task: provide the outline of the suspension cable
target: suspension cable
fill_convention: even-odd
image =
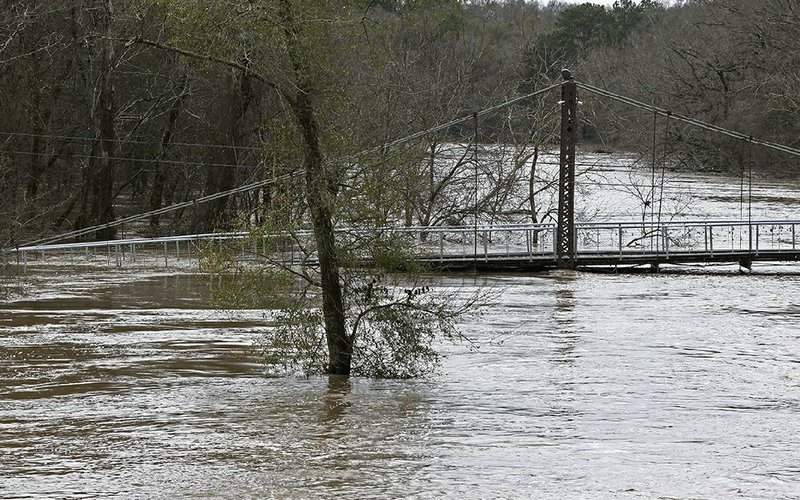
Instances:
[[[740,220],[744,219],[744,195],[745,173],[745,152],[744,143],[740,143],[739,151],[740,171]]]
[[[49,244],[69,238],[82,236],[99,230],[111,228],[148,218],[152,216],[164,214],[173,211],[203,203],[264,186],[299,175],[299,172],[294,172],[270,179],[255,182],[235,188],[164,207],[144,213],[142,213],[116,220],[106,223],[61,234],[56,236],[30,241],[19,246],[23,247]],[[15,250],[13,249],[4,249],[3,254]]]
[[[49,158],[56,157],[60,158],[95,159],[105,159],[118,162],[143,163],[149,164],[153,163],[157,163],[169,165],[202,167],[233,168],[250,169],[263,167],[263,164],[256,165],[207,162],[203,162],[180,160],[173,160],[161,158],[143,158],[119,156],[104,156],[76,153],[50,153],[26,151],[12,150],[0,150],[0,153],[37,157],[45,157]],[[81,166],[79,163],[74,165]]]
[[[473,113],[394,140],[356,153],[350,156],[357,157],[378,152],[385,152],[386,150],[473,119],[475,113]],[[526,99],[541,95],[562,85],[558,83],[553,85],[481,110],[477,112],[478,118],[515,104]],[[69,141],[97,141],[95,137],[87,137],[51,134],[37,134],[25,132],[8,132],[0,130],[0,135],[11,137],[37,137],[45,139],[59,139]],[[255,146],[237,146],[222,144],[179,142],[173,142],[169,146],[181,147],[235,149],[261,152],[262,148]],[[114,142],[118,144],[132,144],[145,145],[162,143],[154,141],[141,141],[129,139],[115,139]],[[115,157],[111,160],[137,162],[152,162],[156,160],[147,158]],[[241,168],[254,167],[257,165],[231,165],[218,163],[212,164],[206,163],[202,166],[217,167],[236,167]],[[173,160],[157,160],[163,163],[179,165],[195,165],[197,162],[192,162]],[[39,156],[47,156],[47,153],[38,153],[27,151],[5,151],[6,153]],[[66,153],[61,156],[88,159],[95,159],[97,156],[72,153]]]
[[[30,246],[54,243],[68,238],[82,236],[103,229],[113,228],[127,223],[141,220],[155,215],[159,215],[242,192],[268,185],[275,182],[296,176],[297,172],[271,179],[255,182],[232,189],[216,193],[148,212],[138,214],[102,224],[61,234],[56,236],[30,241],[20,246]],[[543,94],[561,86],[558,83],[539,90],[504,102],[463,117],[432,127],[426,130],[405,136],[388,143],[351,155],[355,157],[382,151],[444,129],[471,119],[476,119],[480,117],[530,98]],[[14,251],[14,249],[4,249],[3,253]]]
[[[661,169],[659,200],[658,215],[657,220],[660,225],[662,218],[663,197],[666,169],[668,158],[669,136],[670,114],[667,114],[665,125],[664,149],[663,154],[664,156],[662,160]]]
[[[99,138],[93,137],[70,135],[48,134],[21,132],[0,131],[0,135],[14,137],[12,136],[31,138],[56,139],[67,141],[95,142]],[[187,147],[210,148],[260,151],[263,149],[256,146],[248,146],[230,145],[210,143],[200,143],[170,142],[169,147]],[[117,138],[110,142],[118,144],[151,145],[162,145],[162,141],[149,141],[129,139],[121,139]]]
[[[752,181],[753,154],[752,151],[752,141],[748,145],[748,220],[749,242],[749,253],[752,253]]]
[[[397,139],[393,141],[353,154],[354,157],[371,154],[417,139],[424,137],[430,134],[444,130],[453,126],[473,119],[477,116],[479,118],[522,101],[543,94],[561,86],[561,83],[557,83],[534,92],[518,97],[479,111],[432,127]]]
[[[655,201],[656,179],[657,134],[657,123],[658,113],[654,112],[653,117],[652,151],[651,186],[648,202],[650,203],[651,223],[655,220]]]
[[[474,178],[474,194],[475,198],[474,219],[474,229],[473,233],[474,243],[474,259],[477,260],[478,248],[478,229],[479,207],[479,167],[478,163],[479,157],[478,147],[479,133],[479,118],[478,113],[474,113],[473,116],[474,136],[473,141],[473,156]]]
[[[651,105],[585,83],[577,82],[578,87],[588,91],[623,103],[640,109],[652,111],[664,116],[710,131],[754,144],[762,146],[796,156],[800,156],[800,149],[795,148],[781,144],[758,139],[739,132],[695,119],[679,114]]]

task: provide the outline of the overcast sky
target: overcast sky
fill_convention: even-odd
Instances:
[[[615,0],[560,0],[566,3],[573,4],[588,3],[592,3],[604,5],[609,6],[613,5]]]
[[[571,4],[592,3],[608,6],[612,6],[615,0],[559,0],[565,3]],[[670,5],[675,2],[662,0],[661,1],[662,4],[668,4]],[[546,0],[540,0],[540,3],[547,3]]]

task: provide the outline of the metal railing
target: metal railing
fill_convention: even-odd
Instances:
[[[762,253],[792,253],[798,250],[797,236],[800,220],[763,220],[750,222],[745,221],[589,222],[576,224],[575,245],[576,259],[601,256],[615,256],[622,260],[629,256],[651,256],[668,258],[677,254],[704,257],[747,254],[757,257]],[[247,232],[211,233],[153,238],[139,238],[94,242],[84,242],[31,246],[5,251],[6,260],[11,256],[21,265],[57,258],[75,263],[80,259],[120,266],[124,263],[139,262],[143,265],[153,265],[154,260],[167,266],[197,256],[201,249],[208,246],[231,250],[241,259],[265,259],[291,265],[307,265],[316,263],[312,232],[305,230],[289,233],[263,234]],[[505,259],[555,260],[555,224],[513,224],[515,225],[407,227],[338,230],[336,236],[341,249],[358,258],[368,258],[378,240],[386,248],[392,248],[391,241],[413,258],[423,261],[499,261]]]
[[[640,222],[602,223],[580,224],[576,226],[577,254],[593,254],[646,255],[695,254],[712,256],[717,255],[746,253],[758,256],[760,252],[794,252],[798,249],[797,232],[800,222],[796,220],[765,221],[674,221],[666,223]]]

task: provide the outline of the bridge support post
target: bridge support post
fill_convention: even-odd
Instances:
[[[562,84],[561,118],[560,159],[559,184],[559,196],[558,219],[556,239],[556,254],[558,267],[564,269],[575,269],[575,252],[576,248],[574,214],[575,180],[575,150],[577,138],[577,84],[571,79]]]
[[[741,269],[747,269],[748,271],[752,271],[752,260],[750,256],[746,257],[744,257],[740,258],[738,263]]]

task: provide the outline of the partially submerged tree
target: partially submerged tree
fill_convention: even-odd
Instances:
[[[266,156],[284,159],[286,171],[304,180],[302,197],[284,196],[284,207],[275,201],[263,217],[259,238],[282,233],[315,269],[305,266],[298,271],[291,263],[287,265],[282,256],[260,251],[268,265],[256,269],[262,280],[250,278],[248,283],[270,283],[264,288],[250,292],[269,295],[277,282],[282,293],[288,293],[272,343],[284,359],[304,359],[304,371],[343,375],[355,373],[385,376],[412,376],[427,368],[435,356],[430,347],[436,332],[452,336],[454,319],[476,300],[454,302],[454,297],[435,294],[413,282],[388,280],[385,271],[406,267],[393,238],[384,238],[374,221],[386,219],[372,216],[354,220],[347,218],[350,206],[369,197],[368,186],[351,176],[367,158],[353,153],[372,141],[372,131],[359,127],[365,109],[359,92],[352,94],[348,84],[355,76],[347,68],[360,69],[348,49],[370,29],[365,19],[355,24],[354,6],[335,1],[306,2],[297,0],[260,1],[221,7],[215,2],[194,6],[164,0],[159,2],[178,35],[169,40],[136,39],[132,42],[156,47],[205,64],[221,65],[261,84],[255,91],[277,94],[285,111],[274,115],[264,128],[273,133],[265,138]],[[223,28],[228,37],[219,43],[210,43],[202,37],[208,24]],[[327,349],[312,349],[315,355],[295,358],[283,348],[307,353],[322,340]],[[347,228],[357,223],[363,230],[343,234],[336,231],[336,223]],[[235,262],[229,261],[216,270],[246,272]],[[300,290],[292,294],[287,275],[300,281]],[[386,208],[396,197],[386,196],[374,201]],[[353,269],[366,262],[373,266],[371,273]],[[366,206],[368,212],[377,213],[376,206]]]

